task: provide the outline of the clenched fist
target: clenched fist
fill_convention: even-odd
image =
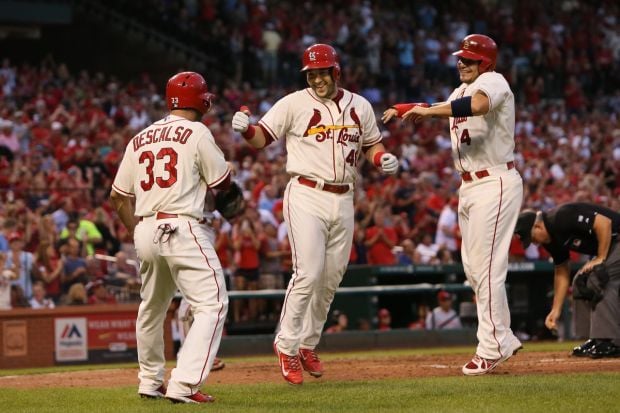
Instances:
[[[232,127],[235,132],[243,133],[247,131],[250,124],[250,119],[248,113],[243,112],[238,110],[233,117],[232,122]]]
[[[390,153],[385,153],[380,157],[381,165],[381,169],[383,173],[392,175],[397,173],[399,165],[399,162],[396,156]]]

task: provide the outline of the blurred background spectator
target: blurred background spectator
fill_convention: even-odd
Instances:
[[[414,330],[426,330],[426,322],[427,316],[429,312],[429,308],[427,304],[423,303],[419,303],[416,305],[417,311],[417,317],[408,326],[409,329]]]
[[[5,267],[6,259],[6,255],[4,252],[0,252],[0,310],[9,310],[12,308],[11,301],[11,282],[19,276],[11,269]]]
[[[391,314],[389,310],[385,308],[380,308],[377,314],[377,330],[382,331],[392,330],[391,329],[391,322],[392,324]]]
[[[425,326],[427,330],[437,330],[458,329],[462,328],[462,326],[458,313],[452,308],[453,302],[452,294],[442,290],[438,292],[437,297],[438,306],[433,309],[432,311],[427,314],[426,319]]]
[[[33,254],[23,250],[25,243],[24,236],[21,232],[14,231],[8,235],[9,250],[6,254],[7,257],[4,268],[11,270],[18,276],[13,282],[12,280],[12,285],[19,286],[22,294],[27,298],[32,296],[33,275],[34,258]]]
[[[348,329],[348,316],[343,312],[335,308],[332,312],[327,324],[327,328],[325,329],[325,333],[339,333]]]
[[[88,296],[88,304],[94,305],[99,304],[116,304],[116,300],[114,296],[109,291],[103,280],[99,279],[91,282],[86,285],[86,289]]]
[[[55,308],[55,304],[53,300],[47,296],[47,294],[44,283],[41,281],[36,281],[33,285],[33,292],[32,297],[29,301],[30,307],[34,309],[51,309]]]

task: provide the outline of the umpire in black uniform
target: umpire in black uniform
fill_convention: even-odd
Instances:
[[[620,227],[620,214],[610,209],[590,203],[567,203],[548,211],[525,210],[519,215],[515,231],[526,249],[532,241],[540,245],[549,252],[555,265],[554,276],[554,296],[552,308],[545,321],[546,328],[555,329],[570,283],[570,274],[569,254],[570,250],[593,257],[579,269],[573,281],[573,297],[578,300],[587,300],[591,310],[589,340],[573,350],[573,356],[588,356],[593,358],[612,357],[620,357],[620,245],[618,238]]]

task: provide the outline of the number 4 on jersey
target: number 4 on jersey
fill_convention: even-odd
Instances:
[[[460,137],[460,143],[463,144],[471,145],[471,139],[469,135],[468,129],[464,129]]]
[[[357,162],[357,154],[355,150],[356,149],[352,149],[348,155],[346,156],[345,160],[348,164],[352,166],[356,166]]]

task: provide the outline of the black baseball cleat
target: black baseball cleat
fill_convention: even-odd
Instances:
[[[620,346],[615,345],[611,340],[599,340],[595,346],[590,350],[589,355],[591,358],[596,359],[603,358],[620,357]]]
[[[584,343],[580,346],[574,347],[573,351],[572,351],[571,355],[577,357],[588,357],[590,356],[590,352],[594,346],[598,343],[598,340],[594,339],[589,339]]]

